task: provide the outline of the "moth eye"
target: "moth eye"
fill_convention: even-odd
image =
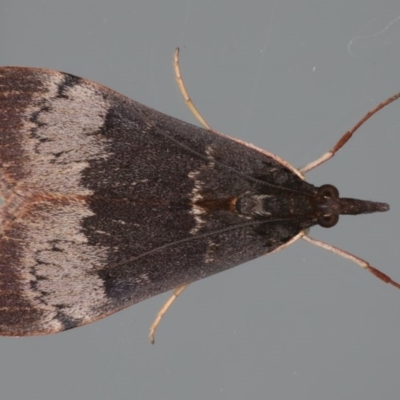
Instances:
[[[339,197],[339,193],[338,189],[334,186],[329,184],[325,184],[318,188],[318,194],[327,197],[337,198]]]
[[[336,225],[339,219],[339,216],[336,214],[332,214],[330,215],[329,215],[318,218],[318,223],[321,227],[328,228],[332,227]],[[337,189],[333,186],[332,186],[336,191],[337,193]],[[331,185],[327,185],[325,186],[329,186]]]

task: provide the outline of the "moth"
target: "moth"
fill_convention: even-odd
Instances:
[[[0,334],[14,336],[50,334],[90,323],[152,296],[174,289],[174,294],[160,311],[151,329],[150,337],[153,342],[155,329],[171,303],[190,283],[286,247],[300,238],[349,258],[384,281],[400,288],[399,284],[358,257],[308,236],[309,228],[317,224],[326,227],[335,226],[340,214],[360,214],[389,210],[388,204],[339,197],[338,189],[331,185],[315,186],[305,181],[304,174],[332,157],[350,138],[359,127],[375,113],[400,97],[399,93],[380,104],[344,135],[328,153],[299,170],[272,153],[214,131],[201,116],[190,99],[180,73],[177,48],[174,60],[176,79],[187,104],[205,128],[200,128],[154,110],[96,83],[65,73],[43,69],[15,67],[0,67],[0,193],[4,203],[0,210]]]

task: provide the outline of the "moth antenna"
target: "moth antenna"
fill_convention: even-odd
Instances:
[[[360,266],[370,272],[378,278],[382,280],[383,282],[388,283],[397,288],[400,289],[400,284],[394,281],[388,276],[379,270],[370,265],[368,262],[352,254],[334,246],[321,241],[311,237],[307,235],[301,237],[306,241],[324,249],[332,252],[352,261]]]
[[[304,174],[331,159],[348,141],[359,128],[369,119],[380,110],[390,104],[396,100],[400,97],[400,91],[386,100],[377,105],[374,109],[371,110],[357,123],[339,139],[339,140],[330,150],[314,161],[313,161],[298,170]]]
[[[162,319],[168,310],[172,305],[173,303],[177,298],[190,284],[186,284],[181,286],[176,289],[175,290],[172,295],[164,304],[158,312],[156,317],[150,328],[149,335],[150,343],[153,344],[155,343],[154,335]]]
[[[194,104],[187,91],[183,80],[181,75],[179,63],[179,47],[177,47],[174,53],[173,66],[174,68],[176,81],[179,89],[184,99],[187,106],[196,119],[208,130],[213,131],[213,130],[210,126],[205,120]]]

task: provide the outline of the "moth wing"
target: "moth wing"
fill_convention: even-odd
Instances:
[[[5,203],[0,210],[0,335],[27,335],[53,333],[94,321],[144,299],[237,265],[270,252],[290,240],[301,228],[295,224],[273,222],[256,226],[250,225],[232,209],[233,199],[255,183],[248,177],[276,183],[275,170],[283,167],[276,159],[249,146],[183,122],[150,109],[98,84],[71,75],[49,70],[11,67],[0,69],[0,192]],[[278,184],[303,184],[301,180],[286,168]],[[208,207],[199,207],[202,200]]]

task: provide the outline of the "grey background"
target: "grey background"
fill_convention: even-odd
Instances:
[[[298,167],[318,157],[374,105],[400,90],[400,2],[383,0],[310,1],[306,0],[256,1],[104,0],[100,1],[0,0],[0,64],[38,66],[62,70],[97,81],[154,108],[187,121],[194,121],[176,88],[171,63],[174,48],[180,45],[182,72],[195,103],[214,128],[272,151]],[[92,325],[48,337],[22,338],[0,338],[0,395],[2,399],[242,399],[247,398],[294,399],[396,399],[400,389],[400,292],[386,285],[348,261],[301,241],[285,250],[196,283],[182,295],[162,323],[153,347],[147,341],[148,328],[156,313],[169,294],[160,295]],[[307,175],[313,184],[334,183],[344,196],[387,201],[392,206],[389,213],[358,217],[343,217],[334,229],[313,228],[312,235],[360,256],[400,281],[399,232],[400,193],[399,189],[400,105],[398,101],[374,117],[333,160]]]

